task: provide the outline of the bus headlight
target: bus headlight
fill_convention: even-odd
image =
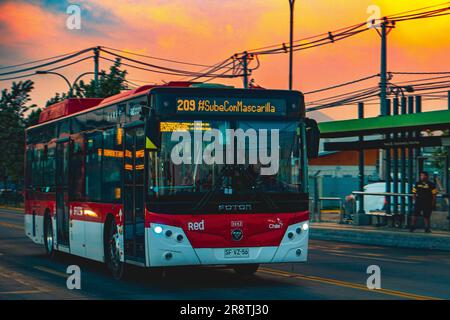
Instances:
[[[154,231],[157,235],[158,234],[162,233],[163,230],[161,226],[156,226],[154,227]]]
[[[305,232],[306,231],[309,229],[309,225],[306,221],[302,226],[302,228]]]

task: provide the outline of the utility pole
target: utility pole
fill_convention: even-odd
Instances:
[[[295,0],[289,0],[290,10],[290,35],[289,56],[289,90],[292,90],[293,84],[293,35],[294,29],[293,31],[294,21],[294,8]]]
[[[384,116],[387,115],[387,101],[386,103],[387,95],[387,81],[388,83],[387,74],[387,36],[390,31],[395,27],[395,22],[389,22],[385,16],[381,24],[381,32],[376,28],[377,33],[381,36],[381,50],[380,73],[380,115]]]
[[[97,97],[99,93],[99,78],[98,80],[99,74],[99,61],[100,47],[96,47],[95,49],[94,47],[94,75],[95,91]]]
[[[358,176],[359,184],[359,191],[364,191],[364,187],[365,159],[364,149],[362,147],[359,151],[359,161],[358,159],[359,167],[359,172]],[[358,106],[358,119],[364,119],[364,103],[359,101]],[[358,214],[363,214],[365,213],[364,206],[364,195],[360,195],[359,198],[359,207]],[[364,136],[360,135],[358,138],[359,143],[362,145],[364,140]]]
[[[381,31],[376,27],[375,29],[381,38],[381,48],[380,71],[380,116],[388,116],[387,86],[387,81],[388,83],[387,74],[387,36],[390,30],[394,27],[394,23],[388,24],[389,22],[385,16],[380,25]],[[382,150],[380,157],[380,174],[381,178],[384,175],[386,179],[386,192],[390,192],[390,162],[389,164],[386,162],[390,161],[390,150],[389,148],[386,150]],[[385,136],[385,138],[391,136],[389,135]],[[385,163],[383,160],[384,157]]]
[[[243,72],[243,85],[245,89],[248,89],[248,54],[246,50],[243,54],[242,58]]]
[[[387,21],[385,17],[381,25],[381,52],[380,75],[380,113],[383,117],[387,114],[386,110],[387,88],[387,32],[386,27]]]

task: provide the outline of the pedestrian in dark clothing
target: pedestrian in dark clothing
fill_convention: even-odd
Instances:
[[[434,184],[429,181],[428,174],[427,172],[420,172],[420,181],[416,182],[415,186],[414,186],[412,191],[414,196],[413,197],[415,205],[414,208],[414,216],[413,214],[410,230],[412,233],[415,229],[417,216],[423,215],[425,227],[425,232],[430,233],[430,219],[433,208],[435,206],[437,190]]]

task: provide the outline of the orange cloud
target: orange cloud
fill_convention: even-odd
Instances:
[[[6,2],[0,4],[0,26],[5,30],[0,40],[2,55],[0,62],[5,65],[43,58],[96,45],[103,45],[149,55],[208,64],[213,64],[226,58],[239,51],[289,41],[289,6],[286,0],[249,0],[205,1],[201,0],[139,1],[92,0],[79,2],[82,9],[82,30],[70,31],[64,26],[67,16],[64,9],[46,8],[36,3]],[[380,38],[373,30],[340,42],[296,53],[294,64],[294,88],[308,91],[361,77],[379,72]],[[409,70],[422,71],[450,69],[448,60],[450,24],[448,16],[438,18],[401,22],[388,36],[388,65],[390,70]],[[304,38],[364,21],[370,16],[366,9],[371,5],[379,5],[382,16],[436,4],[442,1],[414,0],[349,0],[345,1],[323,0],[319,1],[295,1],[295,39]],[[260,56],[261,67],[252,74],[258,84],[270,88],[287,88],[288,78],[288,55]],[[48,76],[33,77],[36,82],[36,89],[33,95],[34,103],[42,104],[56,91],[65,90],[65,85],[60,79]],[[128,68],[130,78],[156,82],[181,78],[150,73]],[[81,72],[92,70],[92,60],[80,66],[64,69],[64,73],[72,80]],[[337,90],[306,97],[309,101],[344,92],[344,90]],[[347,89],[352,90],[377,85],[377,78],[370,82]],[[346,112],[330,110],[329,115],[346,118]],[[222,81],[240,87],[241,79]],[[109,63],[101,60],[101,68],[107,68]],[[8,87],[10,83],[0,82],[1,87]],[[377,114],[375,106],[368,111]],[[398,76],[393,81],[404,80]]]

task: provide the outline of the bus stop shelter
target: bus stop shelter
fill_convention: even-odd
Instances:
[[[359,119],[325,122],[319,123],[321,138],[332,138],[352,137],[356,139],[349,141],[329,141],[324,143],[324,151],[359,151],[359,191],[363,192],[364,184],[364,150],[373,149],[382,149],[384,155],[381,162],[384,167],[384,180],[392,183],[386,183],[386,192],[399,195],[386,197],[386,212],[390,214],[391,207],[395,214],[405,214],[407,209],[408,214],[412,214],[412,201],[406,201],[407,194],[411,194],[411,190],[406,190],[407,184],[411,188],[423,166],[423,159],[420,154],[423,147],[443,147],[444,153],[444,178],[445,192],[444,196],[448,198],[450,191],[450,174],[449,170],[450,158],[450,110],[444,110],[403,114],[397,114],[390,116],[381,116],[370,118],[363,118],[362,106],[360,104]],[[359,213],[364,214],[364,196],[359,197]],[[448,216],[450,219],[450,207],[447,203],[448,211]],[[393,206],[390,205],[393,199]],[[366,138],[372,136],[370,140]]]

